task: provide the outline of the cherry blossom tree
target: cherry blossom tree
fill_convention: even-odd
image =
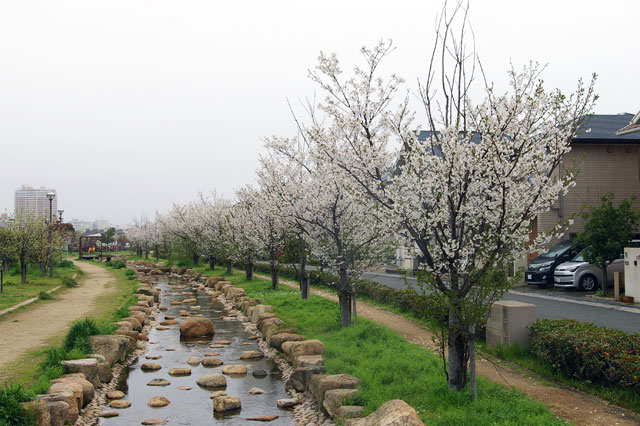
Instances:
[[[468,50],[466,35],[468,28],[466,9],[458,5],[452,13],[445,8],[437,25],[437,40],[430,61],[426,81],[419,87],[429,129],[426,140],[419,140],[412,128],[413,113],[409,109],[406,95],[393,107],[403,81],[395,75],[384,78],[378,75],[380,64],[392,51],[391,43],[381,43],[372,49],[362,49],[366,67],[355,67],[354,76],[345,78],[335,55],[321,55],[316,69],[311,75],[327,95],[319,107],[326,115],[324,124],[318,120],[310,132],[329,136],[318,137],[318,148],[335,166],[342,178],[354,185],[353,194],[361,194],[371,202],[371,209],[383,209],[387,224],[401,236],[415,242],[422,256],[420,281],[443,300],[448,312],[447,342],[448,362],[447,380],[451,388],[459,391],[466,385],[470,343],[474,338],[473,327],[485,321],[490,304],[500,298],[509,285],[494,282],[495,268],[517,258],[527,246],[530,220],[546,210],[573,184],[574,171],[557,172],[584,117],[591,111],[595,98],[592,83],[585,85],[580,81],[576,92],[567,97],[559,91],[545,91],[541,78],[541,66],[528,65],[520,72],[510,70],[510,88],[501,94],[485,79],[474,51]],[[470,91],[477,83],[485,98],[477,105],[470,100]],[[531,249],[550,239],[550,235],[541,234]]]
[[[169,234],[179,241],[186,254],[193,263],[198,266],[200,258],[204,251],[204,244],[203,225],[199,219],[197,203],[192,202],[184,205],[174,203],[170,211],[163,217],[163,225]]]
[[[364,203],[359,190],[344,180],[342,175],[335,165],[327,161],[326,155],[317,149],[319,143],[331,143],[335,133],[316,127],[310,128],[301,128],[301,141],[273,138],[267,144],[269,149],[291,163],[288,174],[289,185],[283,187],[290,192],[282,197],[289,201],[288,215],[303,229],[311,251],[317,258],[337,272],[339,280],[337,284],[341,315],[341,323],[344,327],[357,320],[355,298],[354,281],[360,278],[361,274],[382,259],[384,252],[384,242],[388,235],[381,219],[370,203]],[[304,176],[296,177],[299,173]],[[263,167],[267,165],[263,160]]]
[[[230,246],[233,249],[232,254],[233,258],[245,264],[246,280],[253,280],[253,271],[255,262],[264,250],[264,246],[262,240],[259,236],[262,224],[257,212],[259,205],[256,190],[248,186],[240,189],[235,193],[238,200],[227,217],[227,237],[230,238]]]
[[[228,232],[227,225],[227,216],[229,215],[232,205],[232,201],[219,197],[215,192],[209,197],[200,196],[200,203],[197,212],[198,220],[200,220],[205,242],[206,250],[210,260],[210,268],[214,269],[216,259],[227,264],[227,271],[230,275],[232,266],[232,250],[228,243],[229,239],[226,234]]]

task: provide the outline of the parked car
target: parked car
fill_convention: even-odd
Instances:
[[[532,260],[529,264],[525,274],[525,284],[544,286],[554,285],[554,272],[557,266],[570,260],[577,255],[581,248],[574,246],[571,240],[566,240],[556,244],[549,249],[549,251]]]
[[[584,260],[584,249],[574,257],[571,261],[563,263],[557,266],[554,273],[554,286],[561,288],[579,288],[586,291],[592,291],[602,286],[603,278],[602,270],[598,267],[590,264]],[[607,278],[608,286],[613,286],[614,272],[624,272],[624,258],[613,260],[607,267]]]

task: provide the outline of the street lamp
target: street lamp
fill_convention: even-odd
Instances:
[[[53,226],[52,219],[52,202],[56,195],[55,192],[48,192],[47,197],[50,203],[49,229],[49,277],[52,278],[53,276],[53,263],[52,242],[52,224]]]
[[[62,216],[64,211],[65,210],[58,210],[59,223],[62,224],[63,222]]]

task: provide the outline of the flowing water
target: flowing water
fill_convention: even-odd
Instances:
[[[187,283],[185,289],[177,289],[165,280],[158,283],[157,288],[161,289],[161,304],[170,308],[165,312],[159,312],[158,322],[162,321],[165,315],[173,315],[180,322],[179,312],[186,309],[191,315],[200,314],[214,321],[216,332],[214,338],[200,338],[188,341],[180,338],[179,325],[171,325],[168,330],[150,330],[149,343],[146,353],[129,366],[118,388],[126,393],[125,398],[131,402],[131,408],[117,410],[119,417],[102,419],[100,424],[105,426],[140,425],[143,420],[154,418],[167,420],[167,425],[249,425],[293,425],[292,411],[276,408],[277,399],[288,398],[280,373],[275,363],[267,358],[243,361],[238,358],[243,351],[259,350],[256,340],[249,340],[250,334],[244,330],[242,322],[236,320],[230,321],[220,319],[226,314],[223,305],[216,300],[212,300],[203,292],[195,292]],[[187,365],[188,357],[204,358],[204,353],[219,352],[216,357],[224,361],[223,365],[240,364],[247,366],[248,372],[246,376],[238,377],[225,376],[227,380],[226,394],[241,398],[242,406],[241,411],[223,415],[213,412],[213,402],[209,397],[213,390],[201,388],[196,384],[198,378],[209,373],[221,373],[222,366],[214,368]],[[171,306],[169,301],[182,298],[197,297],[201,311],[190,310],[190,305]],[[163,396],[171,402],[168,406],[157,408],[147,406],[148,401],[155,396]],[[168,376],[168,370],[175,367],[190,368],[192,372],[191,376],[179,377]],[[144,372],[139,368],[145,361],[160,364],[162,369],[152,372]],[[278,419],[267,423],[248,421],[248,417],[279,415]],[[166,379],[172,383],[168,386],[146,386],[153,379]],[[210,344],[218,340],[231,340],[232,344],[217,348],[209,348]],[[256,378],[251,373],[257,370],[267,371],[267,377]],[[254,387],[264,390],[266,394],[250,395],[249,390]],[[147,360],[145,356],[162,355],[159,360]],[[180,386],[189,386],[192,390],[179,390]]]

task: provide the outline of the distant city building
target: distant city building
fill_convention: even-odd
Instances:
[[[14,210],[16,214],[23,214],[32,215],[36,217],[40,217],[49,218],[50,204],[47,194],[51,192],[56,193],[55,189],[41,187],[37,189],[24,185],[15,191],[15,195]],[[52,203],[52,211],[54,218],[57,216],[58,199],[57,194]]]

